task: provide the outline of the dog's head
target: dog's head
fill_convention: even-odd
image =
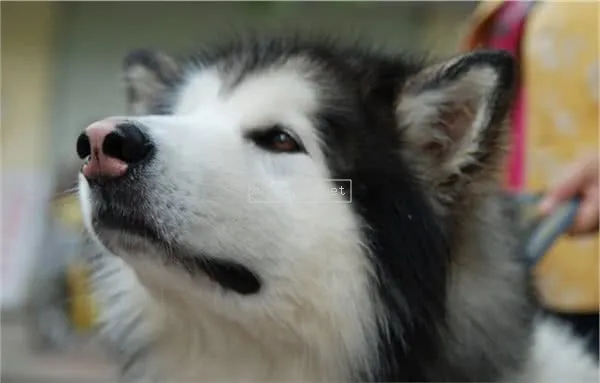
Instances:
[[[288,336],[314,337],[318,334],[331,334],[349,353],[368,359],[361,351],[372,338],[390,305],[425,319],[443,314],[452,217],[467,198],[485,192],[485,185],[492,185],[503,155],[504,125],[513,79],[513,63],[506,53],[478,52],[427,65],[418,61],[381,57],[364,51],[342,50],[324,44],[272,41],[233,45],[184,60],[175,60],[161,53],[140,50],[128,56],[125,67],[131,116],[108,118],[90,125],[78,140],[79,155],[87,160],[80,176],[80,194],[88,228],[106,248],[136,265],[140,262],[159,265],[163,278],[185,287],[186,294],[210,297],[229,320],[240,320],[240,309],[247,318],[269,317],[289,330],[297,323],[318,322],[319,331],[309,325],[297,325]]]

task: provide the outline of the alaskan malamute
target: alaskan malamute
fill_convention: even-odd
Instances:
[[[565,331],[538,316],[528,276],[500,203],[497,177],[504,160],[507,118],[516,71],[508,53],[479,51],[436,62],[383,54],[355,47],[342,48],[333,43],[282,38],[270,40],[250,39],[181,59],[146,50],[132,52],[125,61],[130,116],[108,118],[89,125],[76,142],[79,156],[86,159],[79,176],[80,197],[87,228],[102,252],[93,260],[96,292],[101,306],[101,332],[116,351],[126,377],[149,382],[200,382],[450,381],[593,382],[599,379],[595,360]]]

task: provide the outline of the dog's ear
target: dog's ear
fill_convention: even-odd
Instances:
[[[430,66],[407,79],[400,92],[396,105],[397,119],[412,156],[419,158],[428,176],[437,185],[447,185],[460,180],[471,179],[480,175],[496,175],[503,162],[507,134],[506,119],[511,103],[515,78],[515,62],[508,53],[497,51],[480,51],[456,57],[444,62]]]
[[[162,52],[147,50],[136,50],[131,52],[125,57],[123,65],[124,66],[128,108],[128,114],[133,115],[137,115],[154,114],[162,101],[165,94],[174,84],[177,80],[180,74],[180,65],[175,59]]]

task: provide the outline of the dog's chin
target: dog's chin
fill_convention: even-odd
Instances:
[[[105,247],[117,256],[140,257],[151,257],[155,260],[177,268],[189,274],[193,277],[202,274],[207,276],[225,290],[232,291],[242,295],[250,295],[259,293],[262,284],[259,276],[247,267],[239,263],[205,254],[200,250],[179,244],[174,240],[170,241],[160,235],[158,230],[145,223],[143,219],[119,218],[105,214],[93,220],[93,226],[95,234]]]

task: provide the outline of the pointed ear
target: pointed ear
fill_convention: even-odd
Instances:
[[[499,51],[480,51],[453,58],[440,64],[430,66],[407,80],[400,93],[396,106],[397,119],[403,130],[403,136],[408,145],[412,155],[419,158],[428,177],[437,185],[450,183],[483,175],[496,175],[503,162],[506,141],[508,132],[505,122],[511,103],[515,73],[515,64],[510,54]]]
[[[125,79],[127,91],[128,114],[133,115],[156,114],[159,107],[166,92],[172,87],[179,77],[180,73],[180,67],[177,61],[164,53],[148,50],[136,50],[129,53],[125,58],[124,63]]]

